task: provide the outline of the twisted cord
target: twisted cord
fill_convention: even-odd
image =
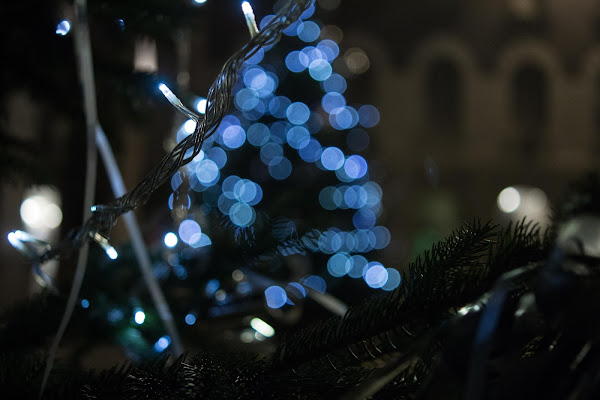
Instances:
[[[215,132],[229,108],[232,98],[232,90],[237,80],[237,74],[246,60],[254,55],[260,48],[274,44],[279,41],[282,31],[297,20],[304,11],[309,7],[313,0],[292,0],[284,6],[266,26],[244,46],[227,60],[209,91],[207,98],[207,109],[204,117],[197,122],[194,132],[180,143],[152,169],[150,173],[130,191],[112,202],[105,205],[96,206],[93,215],[72,235],[71,239],[50,246],[49,250],[40,255],[40,261],[44,262],[67,252],[72,251],[80,247],[90,238],[90,234],[99,233],[108,237],[110,232],[118,217],[127,212],[136,209],[140,204],[144,204],[153,192],[161,186],[176,172],[183,166],[189,163],[200,151],[205,139],[209,137]],[[189,149],[193,149],[192,153],[186,158],[186,154]]]

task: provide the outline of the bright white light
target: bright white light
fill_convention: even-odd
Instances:
[[[105,248],[105,251],[107,255],[110,259],[114,260],[118,257],[118,253],[114,247],[110,246]]]
[[[196,128],[196,122],[190,119],[185,122],[183,127],[185,132],[189,134],[195,133],[194,132]]]
[[[198,100],[196,107],[197,111],[202,114],[205,114],[207,106],[207,99],[203,99],[205,98]]]
[[[62,220],[62,212],[58,206],[53,202],[49,196],[38,194],[39,195],[34,195],[24,200],[20,208],[20,214],[23,221],[30,227],[34,229],[52,229],[58,227]]]
[[[176,235],[172,232],[168,232],[164,237],[164,242],[167,247],[172,248],[176,246],[178,242],[178,239]]]
[[[15,232],[9,232],[7,236],[8,241],[10,242],[13,247],[18,248],[20,245],[20,243]]]
[[[56,30],[56,34],[64,36],[70,31],[71,25],[69,21],[67,20],[63,20],[57,25]]]
[[[255,37],[258,33],[258,29],[252,7],[251,6],[249,2],[245,1],[242,4],[242,10],[244,14],[248,28],[250,32],[251,37]]]
[[[207,0],[193,0],[196,1],[194,2],[198,4],[202,4],[206,3]]]
[[[275,333],[275,332],[274,328],[259,318],[253,318],[250,323],[251,327],[254,329],[259,333],[266,337],[272,337]]]
[[[171,343],[171,339],[169,336],[165,335],[157,340],[158,341],[154,344],[154,348],[157,352],[161,352],[164,351]]]
[[[140,310],[139,310],[135,312],[134,316],[134,320],[136,324],[140,325],[144,323],[146,317],[144,312]]]
[[[512,187],[507,187],[500,192],[497,199],[497,203],[500,210],[505,213],[511,213],[515,211],[519,208],[521,201],[521,197],[519,192],[516,188]]]

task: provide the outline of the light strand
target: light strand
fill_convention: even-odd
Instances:
[[[213,134],[228,111],[232,98],[232,91],[237,79],[237,75],[246,60],[251,57],[262,47],[276,43],[280,38],[283,30],[296,21],[305,10],[311,5],[314,0],[292,0],[284,6],[270,22],[254,37],[225,63],[215,81],[209,90],[207,98],[207,110],[197,123],[194,133],[183,140],[169,154],[163,158],[141,182],[126,194],[109,204],[95,206],[93,214],[78,231],[74,234],[73,239],[53,244],[50,249],[40,256],[40,262],[46,261],[79,248],[89,239],[89,232],[94,233],[98,232],[107,237],[119,216],[138,207],[146,202],[152,193],[166,182],[182,166],[190,162],[200,152],[204,140]],[[186,153],[189,149],[193,149],[192,153],[186,157]]]

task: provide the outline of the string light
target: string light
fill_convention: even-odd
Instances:
[[[273,327],[272,327],[267,323],[261,319],[259,318],[253,318],[250,323],[251,327],[259,333],[266,337],[272,337],[275,333],[275,331]]]
[[[110,244],[107,239],[97,232],[93,234],[90,232],[89,234],[92,239],[101,246],[106,253],[109,258],[113,260],[115,260],[118,256],[118,254],[115,248],[111,245]]]
[[[166,84],[160,83],[158,87],[169,102],[182,113],[190,118],[197,122],[201,119],[197,114],[185,107],[179,98],[170,90]]]
[[[251,38],[253,38],[258,35],[259,31],[256,21],[254,13],[252,7],[249,2],[245,1],[242,4],[242,8],[245,18],[250,34]]]

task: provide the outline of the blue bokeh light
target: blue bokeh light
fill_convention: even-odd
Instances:
[[[250,64],[257,64],[261,62],[264,57],[265,52],[263,48],[259,48],[252,56],[245,61],[245,63]]]
[[[296,102],[289,105],[286,111],[286,115],[288,120],[292,123],[296,125],[301,125],[307,122],[310,116],[310,111],[309,107],[305,104],[301,102]]]
[[[300,19],[307,19],[311,17],[314,13],[315,11],[315,6],[314,1],[310,6],[309,8],[308,8],[301,14]]]
[[[367,208],[362,208],[357,210],[353,216],[353,223],[356,229],[367,230],[365,229],[370,229],[374,227],[376,222],[376,217],[375,213],[371,209]]]
[[[273,158],[269,163],[268,168],[270,174],[274,179],[279,180],[283,180],[289,177],[292,171],[292,165],[288,158],[280,156]]]
[[[309,275],[301,280],[300,282],[305,286],[320,293],[325,293],[326,289],[326,283],[323,278],[320,277],[316,275]]]
[[[399,272],[395,269],[393,268],[387,268],[388,276],[387,282],[380,288],[386,291],[391,291],[395,289],[400,285],[401,281],[401,276]]]
[[[187,325],[194,325],[197,319],[195,315],[191,313],[188,313],[185,317],[185,321]]]
[[[246,134],[242,127],[238,125],[231,125],[223,130],[222,136],[223,144],[229,149],[236,149],[242,146],[246,139]]]
[[[374,247],[377,249],[382,249],[388,246],[391,239],[391,235],[389,231],[386,227],[382,226],[376,226],[371,230],[375,237],[376,241]]]
[[[265,297],[268,307],[275,309],[281,308],[282,306],[286,304],[287,300],[287,295],[284,289],[279,286],[271,286],[264,291]]]
[[[283,149],[281,145],[276,143],[270,142],[263,146],[260,151],[260,158],[264,164],[269,165],[272,160],[278,157],[283,157]]]
[[[199,240],[202,234],[201,229],[199,225],[196,221],[189,219],[185,219],[187,220],[182,221],[180,225],[178,230],[179,236],[184,243],[191,245]]]
[[[306,128],[302,126],[293,126],[287,133],[287,141],[290,146],[295,149],[301,149],[307,146],[310,142],[311,138],[310,134]]]
[[[321,155],[321,162],[326,169],[333,171],[338,169],[342,167],[345,161],[343,152],[339,148],[335,147],[329,147],[324,149]]]
[[[265,125],[261,123],[255,123],[248,128],[247,133],[247,138],[248,142],[254,146],[259,147],[265,145],[269,140],[270,136],[270,132],[269,128]]]
[[[213,184],[219,177],[219,168],[215,162],[209,159],[205,159],[198,163],[195,171],[196,177],[201,184],[208,185]]]
[[[335,60],[339,54],[339,47],[334,41],[329,39],[325,39],[318,44],[316,48],[321,52],[321,56],[327,61],[331,62]]]
[[[232,222],[236,225],[240,227],[245,227],[249,226],[254,223],[256,216],[254,209],[249,205],[241,202],[237,202],[231,206],[229,215]]]
[[[388,272],[386,268],[382,264],[378,262],[369,262],[364,278],[365,282],[372,288],[380,288],[384,286],[387,282],[388,278]]]
[[[328,271],[332,276],[337,277],[341,277],[347,274],[352,268],[352,260],[347,253],[336,253],[328,259],[327,267]]]
[[[299,150],[299,154],[302,159],[307,162],[315,162],[321,158],[322,148],[321,144],[315,139],[310,139],[307,145]]]
[[[346,159],[344,165],[344,169],[347,175],[353,179],[357,179],[362,178],[366,174],[368,169],[368,165],[366,161],[362,156],[358,155],[352,155]]]
[[[309,63],[309,59],[308,56],[300,51],[292,51],[286,56],[285,61],[286,66],[291,72],[298,73],[304,71]]]
[[[154,345],[154,347],[155,351],[160,352],[164,351],[171,343],[171,339],[169,336],[165,335],[158,339]]]
[[[323,108],[326,112],[330,113],[339,108],[346,106],[346,101],[345,97],[341,94],[337,92],[331,92],[325,94],[322,99],[321,103]]]
[[[291,103],[291,102],[287,97],[283,96],[277,96],[272,99],[269,103],[269,111],[274,117],[279,118],[285,118],[287,109]]]
[[[86,299],[82,299],[81,302],[81,307],[85,309],[87,309],[88,308],[90,304],[88,300]]]
[[[347,88],[347,84],[345,78],[338,74],[334,73],[328,78],[320,83],[324,91],[328,93],[333,92],[341,94],[344,93]]]
[[[257,92],[248,88],[244,88],[237,92],[234,98],[234,102],[237,108],[242,111],[250,111],[258,105],[260,100]]]
[[[332,68],[331,64],[327,61],[323,59],[318,59],[311,62],[309,66],[309,73],[312,78],[317,81],[323,81],[327,79],[331,76],[332,72]]]
[[[348,271],[348,275],[353,278],[357,279],[363,277],[365,272],[365,268],[368,263],[367,259],[361,255],[354,255],[350,257],[352,264],[352,268]]]
[[[221,169],[226,165],[227,161],[227,153],[221,148],[216,146],[211,148],[206,151],[206,158],[207,158],[213,161],[219,169]]]
[[[318,39],[320,35],[321,31],[319,25],[312,21],[305,21],[299,25],[297,30],[297,34],[300,39],[305,42],[312,42]]]
[[[379,112],[375,106],[369,105],[364,105],[359,108],[358,113],[359,117],[359,121],[362,126],[367,128],[371,128],[377,125],[380,120],[380,116]]]

